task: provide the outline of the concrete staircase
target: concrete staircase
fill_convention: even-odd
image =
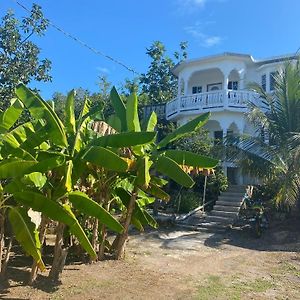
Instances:
[[[201,230],[212,231],[216,232],[225,230],[233,224],[237,218],[244,195],[246,190],[246,186],[231,185],[228,189],[220,195],[212,211],[208,213],[204,213],[199,210],[182,220],[178,220],[177,224],[181,226],[197,230]]]

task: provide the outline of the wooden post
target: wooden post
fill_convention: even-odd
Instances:
[[[204,182],[203,197],[202,206],[203,204],[203,213],[205,210],[205,202],[206,192],[207,180],[207,176],[206,174]]]

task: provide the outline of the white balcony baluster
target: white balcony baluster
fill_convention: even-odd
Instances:
[[[209,111],[220,110],[220,108],[224,108],[228,109],[232,108],[235,110],[240,108],[244,112],[247,108],[247,104],[250,102],[257,103],[257,94],[251,91],[231,90],[218,90],[185,96],[181,96],[178,98],[174,99],[166,104],[166,116],[169,120],[169,118],[176,114],[182,113],[195,112],[197,111],[202,112]]]

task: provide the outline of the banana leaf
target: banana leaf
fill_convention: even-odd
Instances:
[[[38,161],[33,161],[18,159],[5,159],[7,160],[3,160],[0,164],[0,179],[3,179],[16,177],[21,176],[25,174],[31,173],[30,168],[38,163],[36,162]]]
[[[11,146],[15,148],[16,148],[20,147],[20,143],[21,144],[26,140],[29,133],[34,133],[34,127],[32,123],[30,122],[28,122],[21,125],[20,125],[12,130],[11,130],[1,137],[6,142]]]
[[[157,116],[155,112],[153,111],[150,116],[148,121],[146,131],[149,132],[153,132],[155,128],[155,127],[157,124]]]
[[[52,140],[56,144],[60,146],[67,146],[68,144],[63,124],[58,117],[49,104],[34,93],[23,84],[19,84],[16,89],[16,94],[19,98],[29,110],[32,117],[36,120],[43,119],[47,121],[45,127],[48,135]]]
[[[126,112],[126,108],[115,87],[113,87],[110,93],[110,97],[112,105],[115,111],[116,115],[119,119],[121,123],[122,132],[127,130]]]
[[[115,153],[105,148],[97,146],[93,146],[89,148],[89,150],[83,155],[82,159],[86,161],[109,170],[121,172],[125,172],[127,170],[128,166],[127,162],[118,155]]]
[[[45,271],[46,269],[41,256],[41,246],[37,230],[35,224],[31,220],[27,213],[27,212],[24,208],[10,207],[8,215],[9,220],[16,239],[18,241],[25,251],[25,252],[33,257],[41,271]]]
[[[158,186],[152,183],[151,182],[147,189],[143,189],[144,191],[153,196],[157,198],[165,201],[169,201],[171,196],[164,191]]]
[[[65,124],[67,132],[71,134],[74,134],[76,130],[76,123],[75,119],[74,106],[75,90],[71,90],[68,94],[65,105]]]
[[[52,157],[49,155],[50,158],[46,158],[46,155],[42,155],[37,158],[41,160],[38,162],[27,171],[32,172],[39,172],[44,173],[48,171],[52,170],[63,165],[65,161],[65,156],[61,155],[57,155]]]
[[[156,136],[156,132],[125,132],[127,133],[122,133],[103,136],[93,140],[91,144],[97,146],[107,147],[118,148],[128,147],[150,143],[154,140]]]
[[[215,159],[205,156],[197,154],[192,153],[192,152],[180,150],[168,150],[166,151],[165,152],[165,156],[170,158],[179,163],[177,164],[209,169],[216,167],[219,161]]]
[[[169,134],[163,139],[158,143],[157,148],[159,149],[166,146],[168,144],[180,138],[193,132],[199,128],[206,124],[210,116],[209,112],[201,115],[190,121],[184,125],[176,129],[176,130]]]
[[[138,113],[138,101],[137,97],[135,93],[133,93],[128,97],[127,102],[126,109],[126,113],[127,127],[128,131],[136,132],[140,132],[141,130]]]
[[[67,205],[63,206],[56,202],[51,200],[43,195],[39,193],[28,191],[21,192],[13,192],[14,197],[18,202],[44,214],[46,216],[53,220],[58,221],[65,224],[69,227],[69,231],[76,236],[81,245],[87,252],[92,258],[96,258],[97,256],[89,240],[85,234],[81,226],[69,207]]]
[[[135,204],[131,222],[139,231],[143,230],[143,226],[145,225],[149,225],[154,228],[157,228],[158,226],[157,222],[154,220],[152,216],[148,214],[144,207],[140,204],[138,200],[137,200]],[[116,188],[116,193],[120,198],[124,205],[127,207],[129,203],[131,195],[130,193],[122,188]]]
[[[148,156],[144,156],[144,157],[139,158],[137,162],[137,174],[136,183],[140,186],[145,188],[146,189],[148,188],[151,177],[149,172],[150,170],[150,168],[153,163],[154,162],[150,161]]]
[[[173,160],[165,156],[159,156],[157,161],[156,166],[157,171],[167,176],[179,184],[185,187],[191,187],[195,184],[192,178],[182,170],[180,166]]]
[[[22,102],[18,99],[12,99],[12,102],[10,107],[9,107],[4,111],[0,113],[0,133],[4,133],[8,131],[15,123],[21,114],[23,110],[24,107]]]
[[[100,205],[96,202],[89,198],[85,193],[81,192],[71,192],[68,196],[69,200],[76,209],[86,215],[91,216],[96,218],[103,224],[104,224],[112,230],[118,233],[122,233],[123,229],[124,229],[122,225],[108,212]]]

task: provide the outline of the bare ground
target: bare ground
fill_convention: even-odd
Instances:
[[[93,264],[78,264],[74,263],[67,265],[62,276],[62,283],[58,285],[51,284],[46,277],[47,273],[40,275],[35,286],[31,287],[25,284],[29,269],[24,264],[30,265],[24,258],[16,257],[10,267],[9,272],[9,284],[1,286],[0,293],[0,299],[176,299],[292,299],[300,299],[300,221],[295,219],[281,225],[275,224],[259,239],[255,239],[248,230],[243,230],[236,228],[224,234],[215,234],[186,231],[176,228],[161,229],[133,235],[128,244],[126,257],[125,261],[106,261]]]

